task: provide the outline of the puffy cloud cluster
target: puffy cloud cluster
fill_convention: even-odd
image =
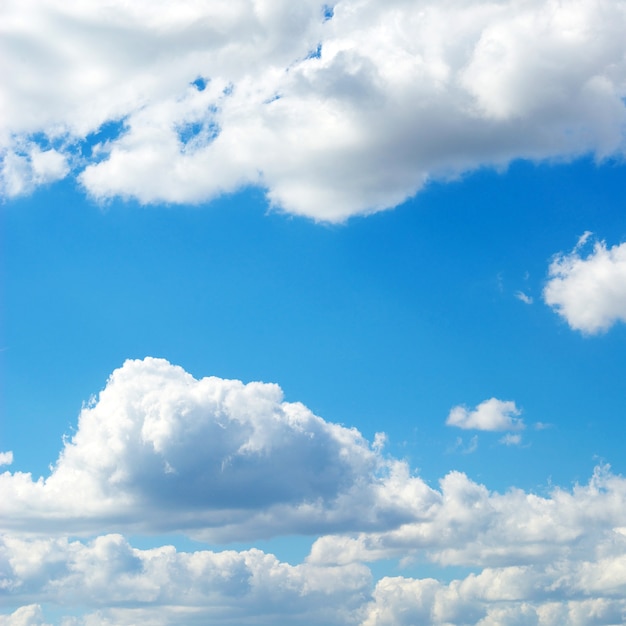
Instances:
[[[623,623],[626,615],[626,574],[626,557],[622,554],[618,557],[610,557],[591,563],[558,562],[545,568],[530,566],[490,569],[447,584],[431,579],[384,578],[377,584],[367,617],[360,626],[412,626],[417,623],[438,626],[473,624],[477,626],[563,626],[618,625]]]
[[[599,467],[589,482],[570,489],[557,488],[542,496],[517,489],[495,494],[460,472],[449,472],[435,489],[410,472],[407,463],[382,456],[383,434],[370,446],[356,430],[323,421],[300,404],[285,402],[277,385],[208,378],[198,379],[161,359],[130,360],[112,374],[104,390],[81,413],[75,435],[67,441],[49,477],[35,481],[27,474],[6,471],[0,477],[0,612],[0,626],[73,626],[151,624],[286,624],[372,626],[392,624],[528,624],[555,625],[620,624],[626,607],[626,479]],[[295,533],[319,535],[304,562],[292,566],[259,549],[181,552],[170,545],[141,551],[111,529],[156,533],[175,531],[216,541]],[[474,572],[446,583],[430,578],[383,578],[374,585],[368,562],[397,558],[408,564],[432,563],[436,568],[467,567]]]
[[[414,559],[424,557],[443,566],[498,567],[548,563],[565,559],[592,559],[600,555],[609,556],[618,545],[620,553],[625,548],[626,520],[626,480],[609,472],[607,468],[597,468],[588,485],[578,485],[571,491],[558,488],[545,497],[514,488],[504,493],[492,493],[460,472],[451,472],[441,479],[437,499],[427,511],[422,511],[420,517],[387,531],[320,537],[312,547],[310,561],[317,563],[344,563],[393,558]]]
[[[580,250],[587,242],[591,233],[585,233],[580,239],[578,244],[571,253],[556,255],[549,268],[549,278],[543,293],[545,302],[564,318],[572,329],[588,334],[598,334],[606,331],[616,323],[626,321],[626,243],[607,248],[605,241],[595,241],[592,252],[585,256],[581,256]]]
[[[360,564],[332,567],[304,564],[293,566],[259,550],[213,552],[209,551],[179,552],[171,545],[144,551],[134,548],[120,535],[103,535],[85,544],[67,539],[25,540],[8,537],[0,539],[1,585],[16,599],[37,598],[37,604],[52,602],[68,606],[89,606],[93,611],[79,620],[64,619],[64,624],[161,624],[254,623],[299,624],[340,624],[353,623],[350,616],[370,594],[371,574],[368,568]],[[16,616],[3,618],[10,624],[40,624],[43,617],[38,607],[26,605]]]
[[[133,197],[142,202],[200,202],[249,184],[263,187],[272,206],[320,220],[339,221],[353,215],[392,207],[415,193],[431,178],[444,179],[481,166],[503,166],[513,159],[571,158],[590,152],[601,158],[624,151],[626,75],[626,0],[506,0],[501,2],[341,0],[326,5],[316,0],[239,0],[227,2],[153,1],[84,3],[76,0],[6,0],[0,9],[2,81],[0,104],[3,194],[10,196],[73,173],[94,198]]]

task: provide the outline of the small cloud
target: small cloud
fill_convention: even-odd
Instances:
[[[534,299],[530,296],[526,294],[521,291],[517,291],[515,295],[515,297],[526,304],[532,304]]]
[[[554,425],[547,423],[541,422],[537,422],[533,425],[536,430],[545,430],[550,428]]]
[[[598,334],[606,331],[618,322],[626,322],[626,242],[608,248],[604,241],[596,241],[591,252],[586,257],[580,255],[580,249],[590,238],[592,232],[586,231],[579,239],[572,252],[568,254],[559,253],[555,256],[549,268],[549,279],[544,288],[543,295],[545,303],[564,319],[572,329],[587,334]]]
[[[382,432],[377,432],[374,437],[374,441],[372,444],[372,448],[375,452],[380,453],[386,444],[388,439],[386,433]]]
[[[523,430],[525,426],[523,420],[517,417],[521,412],[512,401],[503,401],[496,398],[492,398],[481,403],[472,411],[463,406],[456,406],[450,412],[446,421],[446,425],[466,429],[489,431],[510,431]]]
[[[499,442],[507,446],[520,445],[522,440],[521,434],[506,433],[503,437],[499,439]]]
[[[12,451],[9,451],[5,452],[0,452],[0,466],[7,465],[11,465],[13,462],[13,453]]]
[[[574,249],[577,251],[581,249],[587,242],[592,235],[592,231],[585,231],[579,238],[576,245]]]

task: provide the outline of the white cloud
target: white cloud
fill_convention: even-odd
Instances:
[[[82,410],[76,434],[66,444],[49,478],[36,480],[21,472],[1,474],[0,586],[2,593],[0,625],[39,626],[51,621],[46,613],[52,606],[61,626],[213,624],[278,624],[374,626],[421,623],[436,625],[537,623],[547,625],[618,624],[626,604],[626,480],[599,466],[588,483],[540,495],[513,488],[503,493],[492,492],[459,471],[449,472],[434,489],[412,474],[406,462],[382,457],[383,433],[370,446],[357,431],[323,421],[300,404],[285,402],[277,385],[208,378],[198,379],[162,359],[129,361],[113,373],[101,395]],[[306,561],[292,566],[259,549],[181,552],[169,545],[141,551],[120,534],[107,534],[111,528],[157,533],[176,531],[220,541],[292,533],[318,534]],[[372,589],[372,575],[365,563],[382,559],[400,559],[405,563],[429,561],[439,567],[469,567],[475,572],[450,582],[413,578],[384,578]],[[492,418],[480,424],[500,423]]]
[[[29,474],[4,472],[0,477],[3,505],[0,528],[89,532],[101,527],[155,531],[184,530],[206,538],[231,540],[298,532],[304,533],[345,528],[378,528],[408,518],[416,507],[427,506],[433,494],[420,479],[407,479],[402,464],[385,461],[381,455],[382,435],[372,448],[357,430],[326,422],[298,403],[284,402],[279,385],[225,380],[214,377],[197,380],[182,369],[161,359],[147,358],[142,361],[129,361],[113,373],[98,399],[82,410],[76,433],[66,444],[49,478],[34,481]]]
[[[624,559],[622,555],[616,558],[607,558],[593,564],[556,563],[546,568],[528,566],[491,569],[445,584],[432,579],[383,578],[376,586],[373,602],[369,605],[368,614],[361,626],[411,626],[417,623],[435,626],[473,624],[480,626],[518,626],[523,625],[550,626],[620,625],[626,613]],[[605,566],[614,578],[615,586],[607,585],[593,598],[588,597],[592,587],[575,579],[589,566],[598,573]]]
[[[42,611],[40,606],[36,604],[21,606],[12,613],[8,615],[0,615],[0,626],[49,626],[44,624]]]
[[[41,150],[37,144],[29,142],[22,150],[2,151],[0,145],[0,194],[7,196],[15,196],[30,192],[39,185],[50,183],[63,178],[70,172],[66,157],[61,153],[54,149]]]
[[[492,493],[483,485],[476,483],[460,472],[451,472],[441,479],[437,499],[428,509],[417,512],[414,520],[387,531],[320,537],[312,547],[310,561],[317,564],[344,563],[394,558],[419,559],[426,558],[443,566],[465,566],[474,568],[536,566],[566,560],[591,562],[598,558],[621,555],[626,559],[626,540],[622,530],[626,523],[626,479],[612,474],[605,468],[597,468],[588,485],[576,485],[571,491],[555,487],[547,497],[512,488],[504,493]]]
[[[4,452],[0,452],[0,466],[3,465],[11,465],[13,462],[13,452],[11,451],[8,451]]]
[[[526,304],[532,304],[534,299],[530,296],[521,291],[517,291],[515,295],[515,297],[521,301]]]
[[[46,620],[46,612],[31,604],[34,599],[45,607],[55,605],[57,614],[68,614],[61,626],[208,624],[283,624],[375,626],[425,624],[433,626],[475,624],[494,626],[532,623],[546,626],[617,625],[626,609],[626,479],[612,474],[605,468],[598,468],[589,483],[569,490],[557,489],[544,498],[517,489],[498,495],[455,471],[441,480],[438,502],[412,522],[385,533],[363,533],[355,537],[337,535],[318,538],[306,562],[293,566],[257,549],[181,552],[170,546],[140,550],[119,534],[102,535],[86,541],[65,538],[26,538],[9,534],[0,537],[0,580],[6,601],[24,608],[0,619],[0,624],[39,626]],[[372,588],[372,573],[362,562],[390,558],[429,560],[442,565],[465,565],[475,571],[447,583],[430,578],[384,577]],[[389,498],[399,495],[390,488]]]
[[[0,58],[5,65],[0,104],[0,142],[5,152],[4,194],[13,195],[28,191],[28,159],[17,149],[35,135],[67,155],[73,171],[91,195],[103,199],[117,195],[136,198],[143,202],[199,202],[250,184],[262,186],[274,207],[331,222],[393,206],[416,193],[429,179],[445,179],[484,165],[501,167],[514,159],[572,158],[590,152],[601,158],[624,151],[626,52],[626,2],[622,0],[536,0],[499,2],[342,0],[333,4],[334,17],[325,21],[323,3],[256,0],[212,3],[110,0],[99,4],[53,0],[6,0],[0,10],[3,29]],[[67,174],[66,166],[52,154],[36,184]],[[89,136],[110,121],[124,129],[107,137]],[[82,146],[86,138],[100,143],[93,154]]]
[[[512,434],[514,433],[506,433],[499,441],[503,444],[508,446],[519,445],[521,444],[522,438],[519,433]]]
[[[521,430],[525,428],[523,420],[517,417],[521,412],[512,401],[503,401],[495,398],[491,398],[479,404],[472,412],[464,406],[457,406],[451,409],[446,421],[446,425],[466,429],[489,431]]]
[[[592,251],[585,257],[581,256],[580,251],[591,235],[587,232],[580,239],[572,253],[556,255],[549,268],[549,278],[543,293],[545,302],[564,318],[572,329],[589,334],[597,334],[606,331],[616,323],[626,321],[626,242],[607,249],[606,242],[600,241],[595,243]]]
[[[0,561],[3,588],[9,591],[13,602],[36,597],[39,604],[56,603],[66,607],[87,607],[87,615],[69,624],[115,624],[119,626],[137,624],[217,624],[232,623],[321,624],[336,625],[354,623],[351,615],[369,594],[372,576],[368,568],[359,564],[343,566],[318,566],[306,563],[293,566],[259,550],[213,552],[209,551],[179,552],[172,546],[143,550],[135,549],[121,535],[103,535],[85,543],[65,539],[25,540],[6,536],[0,539]],[[43,617],[40,606],[24,607],[0,623],[13,626],[39,624]]]

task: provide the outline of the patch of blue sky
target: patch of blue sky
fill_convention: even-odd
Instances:
[[[106,157],[106,151],[98,151],[93,149],[97,146],[101,146],[119,139],[128,129],[126,118],[108,121],[103,124],[95,131],[87,135],[83,141],[79,143],[79,150],[82,157],[89,158],[91,162],[97,162]]]
[[[334,7],[330,5],[325,4],[322,8],[322,14],[325,22],[326,21],[330,20],[333,18],[334,14]]]
[[[214,122],[200,122],[196,121],[187,123],[182,125],[177,128],[177,132],[179,140],[187,149],[194,149],[206,146],[214,140],[220,133],[220,128],[218,124]]]
[[[198,91],[204,91],[209,81],[210,80],[203,78],[205,77],[198,77],[198,78],[193,81],[192,81],[191,85],[195,86]]]
[[[322,49],[322,45],[320,42],[315,49],[307,54],[306,59],[312,59],[317,58],[317,59],[321,58]]]
[[[270,104],[273,102],[280,100],[282,97],[282,95],[278,93],[276,93],[271,97],[264,101],[264,104]]]

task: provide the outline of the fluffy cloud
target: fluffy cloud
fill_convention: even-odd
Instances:
[[[589,334],[597,334],[606,331],[616,323],[626,321],[626,243],[607,248],[606,243],[602,241],[595,242],[593,249],[586,257],[581,256],[580,250],[588,240],[590,233],[585,233],[571,253],[556,255],[549,268],[549,278],[543,293],[545,302],[564,318],[572,329]]]
[[[539,566],[564,560],[581,561],[626,554],[626,479],[612,474],[605,468],[597,468],[588,485],[576,485],[571,491],[558,488],[545,497],[514,488],[504,493],[491,493],[486,487],[471,480],[463,473],[451,472],[441,479],[437,500],[411,522],[405,523],[390,531],[329,536],[318,539],[312,547],[310,561],[316,563],[345,563],[393,558],[416,559],[426,558],[443,566],[492,567],[514,567],[532,564]]]
[[[2,501],[0,548],[0,626],[44,626],[51,621],[62,626],[212,624],[315,624],[355,626],[479,624],[483,626],[530,623],[548,626],[622,623],[626,602],[626,480],[599,466],[587,484],[555,489],[543,496],[517,489],[496,494],[459,471],[449,472],[434,489],[412,474],[406,462],[382,457],[383,434],[370,446],[357,431],[323,421],[300,404],[284,402],[279,386],[210,378],[197,379],[162,359],[130,360],[112,374],[104,390],[81,413],[76,433],[66,444],[48,479],[33,480],[29,474],[4,472],[0,477]],[[111,528],[152,532],[178,531],[219,541],[291,533],[320,534],[303,564],[290,565],[259,549],[181,552],[169,545],[141,551],[120,534],[100,534]],[[375,585],[366,562],[396,558],[407,564],[428,561],[441,568],[465,566],[474,572],[449,582],[426,578],[383,578]],[[67,538],[67,533],[89,535],[86,539]],[[54,605],[57,622],[47,614]]]
[[[328,567],[305,564],[293,566],[259,550],[213,552],[209,551],[179,552],[171,545],[144,551],[134,548],[120,535],[104,535],[85,543],[63,539],[26,541],[12,537],[0,538],[0,567],[2,588],[10,593],[14,602],[36,598],[38,603],[57,603],[67,607],[86,606],[92,610],[80,619],[63,621],[63,625],[76,624],[187,624],[228,623],[323,624],[334,625],[355,623],[352,614],[369,597],[371,574],[368,568],[358,564],[336,567]],[[15,625],[40,624],[44,617],[39,606],[27,605],[11,616],[0,617],[0,624]]]
[[[417,623],[438,626],[473,624],[480,626],[517,626],[522,625],[549,626],[566,626],[615,625],[622,624],[626,611],[624,596],[626,591],[625,558],[623,554],[616,558],[606,558],[599,562],[574,564],[560,562],[546,568],[528,566],[484,570],[478,575],[473,574],[445,585],[433,579],[384,578],[376,586],[373,602],[368,606],[368,615],[361,626],[411,626]],[[611,582],[598,593],[598,586],[590,585],[586,575],[592,571],[597,574],[604,572]]]
[[[5,472],[0,478],[3,506],[0,527],[35,531],[39,528],[86,532],[105,524],[112,528],[157,531],[186,530],[210,539],[239,539],[295,532],[320,532],[327,529],[384,527],[410,517],[416,507],[427,506],[432,492],[420,479],[406,479],[402,464],[383,461],[379,441],[373,449],[357,430],[326,422],[298,403],[284,402],[280,388],[275,384],[248,383],[211,377],[196,380],[184,370],[160,359],[148,358],[142,361],[129,361],[113,373],[98,399],[82,410],[76,433],[66,444],[49,478],[34,481],[29,474]]]
[[[0,58],[11,69],[3,72],[0,139],[3,152],[2,192],[12,196],[72,171],[94,198],[133,197],[142,202],[199,202],[250,184],[266,189],[269,203],[286,211],[330,221],[391,207],[417,192],[431,178],[445,179],[484,165],[501,166],[516,158],[574,157],[591,151],[599,158],[624,151],[626,56],[626,2],[622,0],[533,0],[505,2],[340,0],[329,7],[315,0],[297,2],[257,0],[212,3],[110,0],[98,4],[55,0],[7,0],[1,7],[4,34]],[[33,149],[35,139],[45,159]]]
[[[470,429],[486,431],[493,431],[520,430],[525,428],[523,420],[517,417],[521,412],[512,401],[503,401],[496,398],[491,398],[479,404],[472,412],[463,406],[456,406],[450,412],[446,420],[446,425],[466,429]]]

